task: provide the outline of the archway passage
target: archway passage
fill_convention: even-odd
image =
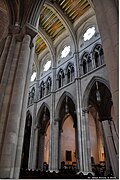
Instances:
[[[44,170],[48,170],[49,158],[49,152],[50,138],[50,124],[49,124],[46,130],[45,136],[44,149],[44,168],[43,166]]]
[[[108,144],[108,131],[109,129],[111,134],[112,133],[111,129],[112,123],[111,111],[112,105],[111,94],[107,86],[100,82],[96,81],[93,85],[89,94],[88,104],[89,110],[88,118],[89,126],[90,137],[91,153],[91,160],[93,171],[95,171],[96,175],[98,176],[102,175],[103,176],[107,175],[107,173],[113,173],[111,169],[111,165],[109,149]],[[106,127],[105,129],[104,122],[108,122],[110,124],[107,126]]]
[[[60,120],[61,118],[60,125],[60,140],[59,144],[60,152],[59,151],[60,169],[62,170],[74,170],[76,171],[76,137],[77,129],[76,131],[77,125],[77,123],[75,111],[75,105],[70,97],[67,96],[66,95],[61,104],[60,113]]]
[[[98,81],[96,81],[93,85],[92,87],[89,95],[88,106],[94,106],[97,111],[99,115],[99,120],[102,121],[102,120],[107,118],[107,119],[111,118],[111,108],[113,104],[112,101],[111,93],[107,86],[104,84]]]
[[[49,110],[46,105],[43,105],[40,109],[40,111],[38,123],[38,140],[37,157],[37,161],[36,168],[42,170],[48,170],[49,156],[49,148],[50,132],[50,114]]]
[[[28,111],[26,118],[25,130],[24,135],[23,149],[22,154],[21,165],[21,169],[26,170],[24,169],[28,169],[29,154],[30,143],[31,133],[32,119],[32,117]]]
[[[98,164],[102,161],[104,161],[104,154],[103,143],[102,134],[101,130],[102,131],[100,122],[98,120],[98,114],[95,108],[93,107],[91,107],[89,111],[88,120],[89,118],[89,124],[90,134],[91,150],[91,155],[92,159],[91,157],[92,164]]]
[[[61,138],[61,162],[63,162],[64,161],[66,168],[69,168],[76,164],[76,152],[75,137],[75,128],[73,126],[73,120],[71,115],[66,116],[68,117],[65,116],[65,118],[64,123],[62,127]]]

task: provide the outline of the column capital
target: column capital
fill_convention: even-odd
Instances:
[[[26,23],[22,28],[21,26],[17,24],[14,26],[15,25],[10,25],[9,28],[9,34],[17,35],[18,39],[21,40],[23,39],[21,38],[23,38],[25,34],[30,35],[32,39],[36,36],[38,32],[37,33],[37,29],[32,26],[28,23]]]
[[[62,119],[59,117],[54,119],[55,122],[58,122]]]
[[[112,121],[112,117],[108,116],[110,117],[106,116],[104,116],[98,119],[100,122],[107,121]]]
[[[89,113],[89,108],[88,107],[84,107],[83,109],[82,107],[82,113],[83,117],[86,113]]]
[[[58,117],[59,118],[55,118],[54,121],[54,125],[56,125],[56,123],[59,123],[61,119]]]

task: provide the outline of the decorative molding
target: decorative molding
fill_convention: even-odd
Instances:
[[[83,109],[82,107],[82,116],[85,116],[86,113],[89,113],[89,108],[88,107],[84,107]]]
[[[97,119],[101,122],[106,121],[112,121],[112,117],[108,116],[110,117],[106,116],[101,117],[100,119]]]
[[[54,122],[60,122],[61,118],[59,117],[57,118],[56,119],[55,117]]]

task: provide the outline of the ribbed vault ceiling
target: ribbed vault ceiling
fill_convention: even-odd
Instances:
[[[64,22],[63,24],[63,19],[60,18],[57,11],[56,11],[52,8],[50,8],[54,5],[59,8],[56,9],[58,10],[60,9],[59,13],[64,14],[68,20],[69,21],[70,21],[72,25],[78,19],[90,8],[90,4],[89,4],[88,0],[56,0],[58,1],[51,0],[47,0],[43,7],[43,8],[40,14],[39,26],[39,30],[41,27],[44,31],[47,37],[49,36],[52,41],[54,42],[54,40],[58,38],[66,29]],[[47,46],[46,44],[40,35],[37,36],[36,47],[36,53],[39,55]],[[52,6],[49,5],[51,4]]]

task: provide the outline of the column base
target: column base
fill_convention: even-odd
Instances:
[[[59,170],[47,170],[50,171],[51,173],[54,172],[59,173]]]
[[[94,175],[95,174],[91,171],[81,171],[77,172],[78,176],[79,174],[88,175],[88,173],[92,175],[93,177]]]
[[[10,168],[0,168],[0,178],[3,179],[9,179],[10,177]]]

